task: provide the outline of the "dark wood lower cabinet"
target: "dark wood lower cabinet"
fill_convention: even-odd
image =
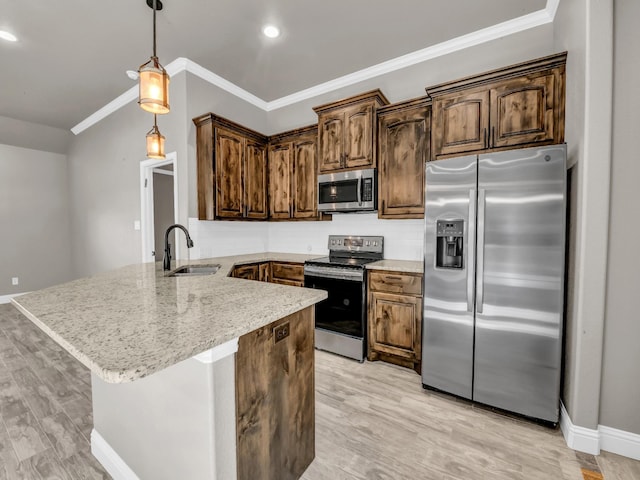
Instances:
[[[230,276],[237,278],[267,282],[300,287],[304,286],[304,267],[303,263],[272,261],[240,265],[234,267]]]
[[[368,351],[367,357],[369,361],[381,360],[411,368],[420,374],[421,370],[422,303],[422,275],[393,272],[370,272],[368,279]]]
[[[231,275],[236,278],[240,278],[250,280],[261,280],[260,275],[260,265],[256,263],[254,264],[240,265],[235,267]]]
[[[239,480],[294,480],[300,477],[315,457],[314,338],[314,308],[310,307],[240,337],[236,361],[237,464]]]
[[[294,286],[304,286],[304,267],[302,263],[280,262],[275,262],[271,262],[271,275],[270,282]]]

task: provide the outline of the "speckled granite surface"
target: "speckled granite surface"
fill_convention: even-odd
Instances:
[[[226,277],[235,265],[269,260],[300,262],[320,256],[264,253],[193,261],[190,264],[221,264],[220,270],[214,275],[186,277],[165,277],[160,263],[132,265],[16,297],[12,301],[22,312],[71,354],[107,383],[123,383],[146,376],[319,302],[328,295],[323,291]]]
[[[401,272],[422,274],[424,269],[422,261],[396,260],[385,260],[370,263],[366,265],[366,269],[383,270]]]

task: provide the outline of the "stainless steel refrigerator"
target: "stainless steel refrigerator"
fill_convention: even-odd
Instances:
[[[562,352],[565,237],[566,145],[543,147],[469,156],[429,162],[426,167],[424,297],[422,368],[423,385],[526,416],[554,423],[558,423]]]

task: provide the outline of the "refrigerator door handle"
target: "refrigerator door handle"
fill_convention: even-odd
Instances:
[[[467,241],[466,249],[468,250],[466,267],[467,271],[467,311],[473,312],[474,292],[474,282],[475,260],[475,231],[477,194],[475,189],[469,189],[469,207],[468,218]]]
[[[479,314],[483,313],[484,289],[484,265],[485,221],[485,189],[478,189],[478,218],[477,241],[477,264],[476,271],[477,273],[476,310]]]

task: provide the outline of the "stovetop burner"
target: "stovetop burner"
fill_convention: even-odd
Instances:
[[[346,236],[330,235],[328,240],[329,256],[311,260],[304,263],[307,265],[312,265],[324,267],[363,269],[366,264],[383,259],[383,236]]]

